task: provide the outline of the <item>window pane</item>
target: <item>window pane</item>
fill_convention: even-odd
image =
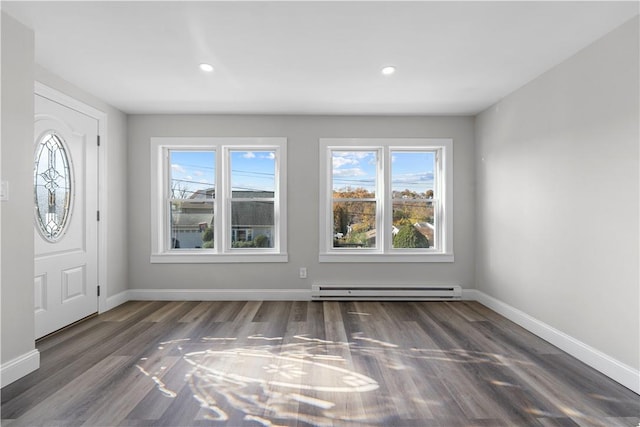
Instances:
[[[434,217],[433,200],[408,198],[393,201],[393,216],[392,237],[393,248],[426,248],[434,246]]]
[[[200,199],[202,200],[215,198],[215,151],[187,151],[171,150],[169,154],[171,167],[170,172],[170,188],[171,192],[170,197],[173,199]]]
[[[231,206],[231,242],[233,248],[274,248],[274,202],[270,201],[232,201]]]
[[[332,179],[333,187],[332,189],[334,198],[375,198],[376,185],[377,155],[377,151],[332,151]]]
[[[435,152],[431,151],[391,151],[391,180],[393,213],[392,244],[393,248],[423,248],[434,247],[434,211],[433,207],[434,189]]]
[[[233,198],[274,198],[275,190],[276,151],[230,151],[231,173],[231,189]]]
[[[348,202],[333,202],[333,248],[369,248],[376,247],[376,201],[350,201]]]
[[[418,151],[414,152],[402,151],[391,151],[391,186],[393,199],[432,199],[434,195],[435,152],[431,151]]]
[[[171,235],[170,248],[175,249],[208,248],[214,248],[214,232],[213,228],[214,220],[214,207],[213,202],[206,201],[182,200],[175,200],[170,202],[171,215]]]

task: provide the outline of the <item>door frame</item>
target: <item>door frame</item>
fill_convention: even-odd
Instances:
[[[35,80],[34,85],[34,94],[45,98],[98,120],[98,135],[100,139],[100,145],[97,152],[98,160],[98,175],[97,179],[98,207],[100,214],[100,219],[97,224],[98,228],[97,237],[97,248],[98,254],[97,258],[98,284],[100,291],[98,298],[98,314],[108,310],[107,301],[108,272],[106,266],[107,242],[107,223],[108,215],[106,209],[107,204],[106,197],[108,193],[107,186],[108,182],[106,172],[107,124],[107,114],[102,111],[45,84]]]

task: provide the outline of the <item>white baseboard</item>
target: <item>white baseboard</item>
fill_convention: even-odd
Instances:
[[[633,368],[584,343],[545,323],[497,299],[477,290],[466,290],[463,294],[463,299],[475,300],[552,344],[638,394],[640,394],[640,371]]]
[[[462,291],[462,295],[461,297],[463,301],[477,301],[477,291],[474,289],[464,289],[463,287]]]
[[[289,289],[209,289],[204,290],[200,289],[129,289],[128,294],[129,300],[163,300],[186,301],[209,301],[213,300],[222,301],[252,301],[259,300],[304,301],[311,300],[311,290]]]
[[[40,367],[40,354],[38,350],[34,349],[1,365],[0,370],[0,387],[3,387],[19,379],[36,370]]]
[[[130,290],[126,290],[112,296],[106,298],[106,305],[103,311],[102,309],[100,313],[108,311],[130,300],[131,300],[130,295]]]

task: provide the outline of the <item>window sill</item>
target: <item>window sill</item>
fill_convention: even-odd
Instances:
[[[405,253],[399,254],[365,253],[356,253],[351,252],[347,253],[324,253],[319,255],[319,263],[378,263],[382,262],[389,263],[454,263],[454,253],[437,253],[421,254],[417,253],[409,254]]]
[[[282,254],[276,253],[270,254],[260,253],[238,254],[223,254],[201,253],[160,253],[156,254],[152,254],[150,258],[150,263],[169,264],[194,263],[284,263],[288,262],[288,254]]]

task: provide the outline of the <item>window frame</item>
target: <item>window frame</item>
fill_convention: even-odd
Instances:
[[[150,141],[151,199],[151,263],[229,263],[252,262],[288,262],[287,245],[286,165],[287,153],[287,139],[283,137],[152,137]],[[171,249],[170,214],[168,202],[171,198],[169,152],[172,150],[187,151],[215,151],[215,197],[213,201],[214,223],[214,248]],[[275,151],[274,209],[273,248],[232,248],[231,189],[231,155],[232,151]]]
[[[320,175],[319,208],[319,262],[454,262],[453,237],[453,140],[449,138],[321,138],[319,142]],[[332,153],[342,151],[374,151],[378,150],[376,186],[376,198],[379,202],[376,208],[376,224],[381,233],[376,233],[376,248],[333,248],[333,174]],[[434,201],[435,248],[413,249],[392,247],[391,231],[393,223],[393,212],[391,154],[398,151],[431,151],[436,152],[434,192],[438,196]]]

